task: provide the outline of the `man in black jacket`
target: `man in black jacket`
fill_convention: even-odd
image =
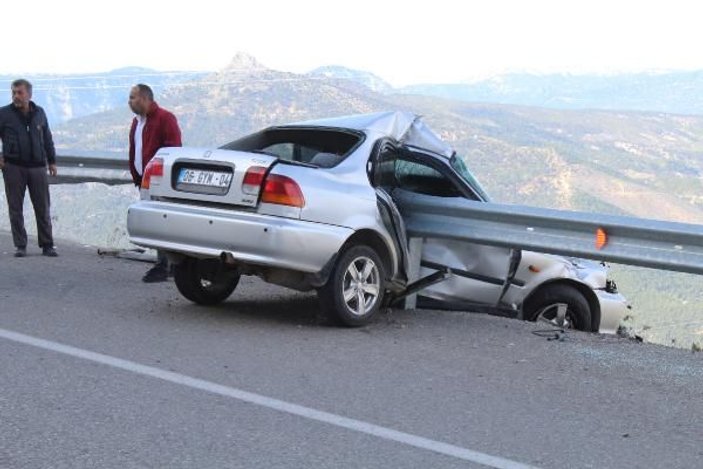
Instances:
[[[11,84],[12,104],[0,108],[0,137],[3,148],[0,158],[0,166],[2,170],[14,244],[16,248],[15,257],[26,257],[27,235],[24,225],[23,209],[25,193],[28,187],[36,218],[39,245],[44,256],[57,257],[53,242],[50,214],[50,200],[47,167],[52,176],[56,176],[55,151],[52,136],[44,110],[32,101],[32,84],[26,80],[18,79]]]

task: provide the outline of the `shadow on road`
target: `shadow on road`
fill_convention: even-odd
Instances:
[[[328,326],[327,321],[322,318],[319,312],[319,304],[315,295],[307,297],[282,297],[263,299],[240,299],[232,298],[218,305],[210,306],[202,306],[190,303],[171,307],[176,308],[185,315],[201,316],[205,315],[214,320],[223,320],[240,322],[241,320],[293,325],[311,325]]]
[[[250,299],[246,298],[236,299],[236,293],[229,299],[221,304],[209,306],[203,306],[188,302],[172,303],[169,299],[167,308],[156,308],[154,312],[159,311],[177,313],[179,320],[208,321],[220,322],[227,327],[237,323],[256,324],[275,324],[282,325],[348,329],[326,318],[321,311],[319,302],[315,294],[304,294],[293,292],[288,295],[279,295],[269,298]],[[383,308],[372,322],[367,326],[353,329],[381,328],[385,326],[393,326],[407,316],[407,312],[395,309]]]

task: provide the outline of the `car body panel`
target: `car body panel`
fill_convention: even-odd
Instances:
[[[601,310],[601,317],[598,331],[602,333],[615,334],[619,329],[621,320],[624,318],[629,308],[628,303],[624,296],[618,293],[611,293],[600,289],[595,291]]]
[[[131,205],[129,209],[128,228],[132,242],[147,247],[203,257],[220,257],[223,252],[229,253],[243,262],[266,266],[273,266],[309,273],[318,273],[334,257],[347,239],[353,234],[354,230],[343,227],[247,212],[146,200],[142,200]],[[281,252],[287,253],[282,257]]]
[[[452,277],[444,282],[433,285],[422,291],[420,295],[439,300],[453,302],[469,299],[476,302],[491,304],[496,304],[501,294],[503,281],[508,276],[510,249],[480,245],[458,241],[434,239],[425,239],[422,246],[422,261],[421,278],[437,271],[429,266],[444,266],[449,268],[455,273]],[[473,278],[467,275],[471,274]]]

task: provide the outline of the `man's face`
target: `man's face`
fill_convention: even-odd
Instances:
[[[24,108],[28,106],[32,95],[28,91],[26,85],[20,85],[11,87],[12,97],[12,101],[14,105],[19,108]]]
[[[128,104],[131,110],[136,114],[143,115],[147,109],[147,105],[146,100],[141,94],[139,88],[133,86],[130,91]]]

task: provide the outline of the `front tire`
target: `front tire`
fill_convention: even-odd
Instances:
[[[568,285],[552,285],[545,288],[535,294],[523,308],[523,313],[526,320],[541,322],[557,327],[567,329],[575,329],[589,332],[593,331],[591,320],[591,313],[589,303],[580,291]]]
[[[323,312],[329,318],[335,322],[347,326],[361,326],[370,322],[380,309],[385,291],[385,274],[381,258],[371,246],[357,245],[346,250],[338,259],[327,283],[317,291]]]
[[[180,293],[189,300],[200,305],[212,305],[220,303],[229,297],[239,283],[240,275],[236,270],[228,269],[218,260],[189,258],[174,266],[174,281]]]

